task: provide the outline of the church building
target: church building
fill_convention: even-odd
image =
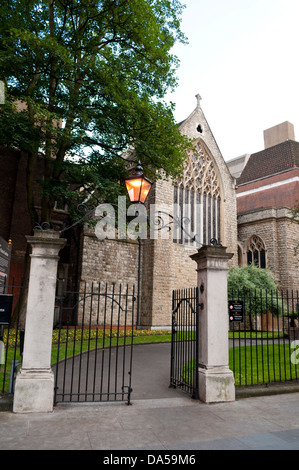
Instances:
[[[237,224],[235,182],[222,155],[201,107],[201,97],[197,95],[197,106],[188,118],[179,124],[180,131],[193,140],[193,149],[187,154],[182,177],[176,181],[160,179],[154,183],[147,200],[148,214],[154,205],[161,229],[141,240],[140,249],[137,240],[110,239],[98,240],[94,229],[85,228],[82,239],[81,254],[81,267],[80,280],[89,283],[95,280],[101,280],[108,282],[138,285],[138,257],[140,253],[140,309],[137,327],[158,329],[171,327],[171,299],[173,289],[196,287],[196,263],[189,258],[203,245],[217,243],[227,247],[227,251],[234,254],[229,265],[238,265]],[[183,224],[176,224],[174,220],[180,220]]]

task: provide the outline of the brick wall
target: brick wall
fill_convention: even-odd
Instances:
[[[0,234],[7,242],[10,238],[12,242],[12,248],[9,284],[14,279],[15,285],[19,284],[23,276],[27,250],[27,244],[26,235],[32,235],[32,226],[27,204],[26,170],[27,166],[27,156],[23,152],[16,150],[0,147],[0,196],[1,200],[0,209],[0,217],[1,221]],[[41,156],[37,156],[35,162],[35,178],[36,182],[40,179],[43,172],[43,160]],[[61,223],[66,216],[63,212],[55,211],[52,216],[56,223]],[[35,192],[36,210],[39,211],[40,193],[38,183],[35,186]],[[68,254],[68,246],[61,253],[62,262],[68,262],[67,258]]]
[[[293,207],[299,200],[299,181],[291,181],[299,177],[299,169],[295,168],[295,169],[257,181],[239,186],[237,190],[237,209],[239,213],[263,207]]]

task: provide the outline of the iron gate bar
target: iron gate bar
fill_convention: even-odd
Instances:
[[[60,315],[55,386],[55,404],[61,401],[78,401],[87,400],[97,401],[124,400],[126,396],[129,404],[131,395],[133,341],[135,294],[135,287],[130,294],[128,285],[124,293],[120,284],[119,293],[115,292],[115,285],[112,286],[112,292],[108,294],[108,284],[103,292],[99,282],[97,292],[93,282],[89,293],[85,282],[83,293],[78,292],[79,296],[70,310],[70,303],[75,292],[66,291],[62,284],[62,294],[59,298],[60,304]],[[71,358],[67,358],[69,342],[70,320],[72,316],[72,310],[77,307],[80,302],[82,303],[81,316],[81,327],[80,350],[79,354],[75,356],[75,349],[77,325],[74,325],[73,353]],[[69,302],[67,310],[66,338],[64,360],[59,361],[64,300],[68,297]],[[127,335],[128,317],[131,313],[131,335]],[[99,329],[103,331],[102,344],[99,348]],[[61,367],[63,367],[62,382],[58,384],[58,378]],[[116,345],[113,344],[112,331],[116,331]],[[93,327],[94,325],[96,330],[93,340],[96,343],[91,343]],[[122,344],[119,343],[121,329],[123,329]],[[86,299],[91,300],[88,313]],[[83,344],[87,340],[87,351],[83,350]],[[129,376],[127,384],[125,374],[127,367]],[[100,322],[100,310],[103,315],[103,323]],[[84,339],[84,331],[88,331],[88,338]],[[58,392],[58,385],[62,385],[62,391]],[[77,379],[77,386],[74,392],[75,379]],[[108,301],[111,301],[109,314]],[[128,347],[130,351],[129,357],[127,353]],[[96,344],[93,349],[91,344]],[[130,306],[127,304],[130,298]],[[97,297],[96,302],[92,300]],[[100,302],[102,298],[104,305]],[[107,338],[108,329],[110,333]],[[102,357],[98,358],[101,352]],[[69,373],[67,378],[67,368]]]
[[[20,328],[21,304],[20,299],[24,292],[25,288],[24,279],[22,279],[19,285],[15,285],[15,279],[13,276],[11,284],[8,284],[6,278],[4,282],[2,293],[7,293],[13,295],[13,296],[18,295],[19,299],[13,313],[14,317],[15,326],[10,324],[8,325],[0,325],[0,340],[4,342],[4,331],[7,330],[6,339],[6,346],[4,354],[4,360],[3,375],[2,388],[0,384],[0,392],[5,393],[7,392],[7,387],[6,382],[8,374],[11,374],[10,379],[11,384],[10,389],[11,394],[13,394],[17,369],[14,369],[11,375],[12,369],[8,366],[9,358],[8,353],[10,340],[15,333],[15,339],[13,349],[13,355],[12,364],[16,364],[19,360],[19,366],[21,365],[23,350],[22,350],[24,338],[20,336],[24,334],[24,330]],[[17,359],[18,353],[18,339],[20,340],[19,351],[20,359]]]
[[[292,364],[291,358],[294,336],[291,326],[292,322],[296,324],[297,331],[299,331],[298,318],[295,305],[298,298],[298,291],[268,291],[260,289],[252,291],[230,291],[229,296],[244,302],[244,321],[238,324],[232,323],[230,328],[233,333],[232,348],[232,368],[235,373],[235,382],[237,387],[261,385],[298,380],[298,369],[296,364]],[[292,320],[294,313],[296,320]]]
[[[198,329],[199,321],[199,293],[198,288],[191,288],[187,289],[173,291],[172,312],[172,329],[171,352],[170,386],[178,387],[192,395],[194,398],[198,398],[198,347],[199,333]]]

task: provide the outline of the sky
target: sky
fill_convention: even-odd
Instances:
[[[287,120],[295,126],[295,140],[299,139],[299,0],[181,0],[186,6],[183,13],[181,28],[188,39],[188,45],[177,44],[172,51],[180,60],[180,66],[177,73],[178,85],[174,92],[167,95],[167,100],[175,103],[176,107],[174,115],[177,122],[186,119],[196,107],[195,95],[200,94],[202,109],[223,156],[226,161],[236,158],[246,153],[250,154],[264,149],[263,131]]]

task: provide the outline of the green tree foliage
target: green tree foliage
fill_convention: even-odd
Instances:
[[[253,265],[241,267],[233,267],[229,269],[228,276],[228,295],[233,300],[240,299],[245,303],[245,311],[250,315],[254,315],[264,313],[270,311],[275,314],[281,314],[283,305],[277,289],[277,284],[272,273],[269,269],[261,269]]]
[[[249,265],[242,267],[233,267],[229,269],[228,278],[228,287],[229,291],[235,290],[235,291],[239,290],[252,291],[257,290],[277,291],[277,284],[272,273],[269,269],[261,269],[253,265]]]
[[[181,135],[173,117],[173,105],[167,105],[163,100],[167,91],[175,87],[178,62],[171,50],[176,41],[187,42],[180,28],[180,19],[183,7],[178,0],[12,0],[0,3],[0,78],[6,85],[5,105],[0,106],[0,145],[17,147],[28,155],[27,180],[28,206],[33,225],[40,218],[36,212],[34,168],[37,155],[42,154],[44,158],[44,173],[38,184],[42,195],[40,222],[50,221],[55,200],[76,204],[88,196],[91,202],[110,201],[121,192],[119,182],[127,172],[122,156],[133,149],[137,159],[156,177],[179,175],[189,142]]]

